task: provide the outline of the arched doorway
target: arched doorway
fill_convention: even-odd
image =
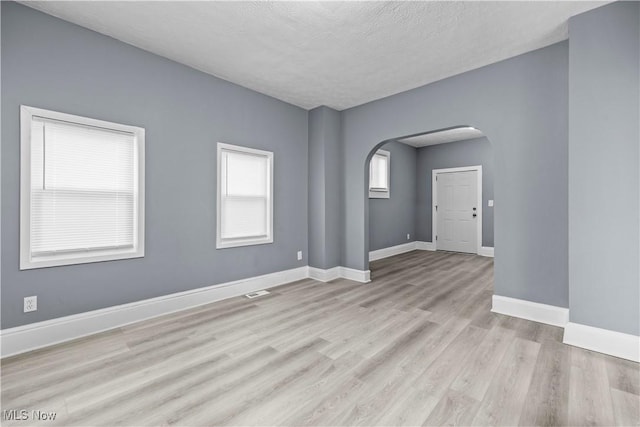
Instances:
[[[365,218],[366,224],[365,245],[371,261],[418,249],[427,250],[445,250],[463,252],[492,257],[494,245],[494,159],[493,148],[488,138],[478,129],[468,126],[456,126],[382,141],[375,145],[368,154],[365,166]],[[464,194],[468,202],[456,195],[457,212],[447,210],[445,192],[438,197],[437,190],[446,181],[452,181],[454,177],[465,181],[473,180],[473,185],[446,186],[460,192],[467,188],[473,191]],[[447,211],[456,214],[447,216]],[[454,236],[458,241],[452,242]]]

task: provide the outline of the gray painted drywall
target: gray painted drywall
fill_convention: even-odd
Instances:
[[[640,4],[636,2],[617,2],[574,17],[569,22],[570,45],[569,82],[570,137],[569,142],[569,273],[570,319],[573,322],[640,336],[640,275],[639,270],[640,248],[639,159],[640,133]]]
[[[369,250],[372,251],[411,242],[416,240],[415,226],[416,222],[416,149],[408,145],[393,141],[386,144],[379,148],[391,152],[390,185],[390,199],[369,199]],[[406,234],[411,234],[408,240]]]
[[[343,241],[343,266],[361,270],[368,269],[368,247],[369,215],[366,188],[367,156],[381,142],[428,131],[463,125],[473,126],[483,131],[492,144],[494,152],[494,192],[500,208],[494,213],[495,265],[495,294],[563,307],[568,307],[568,235],[567,193],[568,97],[568,42],[562,42],[544,48],[406,92],[343,111],[342,124],[344,150]]]
[[[325,220],[325,225],[327,232],[326,236],[325,259],[325,268],[332,268],[340,265],[341,257],[341,218],[342,170],[340,160],[342,156],[341,123],[341,113],[325,106],[325,184],[325,205],[326,209]]]
[[[324,268],[325,262],[326,233],[325,220],[325,176],[324,171],[325,165],[324,156],[325,152],[324,141],[324,116],[322,106],[309,111],[308,116],[308,182],[309,186],[308,199],[308,211],[309,215],[308,230],[309,241],[308,246],[308,255],[309,265],[319,268]]]
[[[309,265],[317,268],[326,269],[339,266],[341,256],[340,251],[341,246],[339,237],[340,217],[340,190],[341,166],[339,161],[341,148],[340,132],[341,128],[341,117],[339,112],[324,106],[309,111],[309,127],[308,131],[309,145],[309,187],[308,191],[309,233]]]
[[[489,141],[485,137],[430,146],[422,147],[417,150],[417,233],[418,240],[432,242],[432,170],[437,169],[481,165],[483,177],[482,190],[482,211],[483,215],[482,228],[482,246],[489,247],[494,247],[494,235],[493,217],[494,207],[488,207],[488,200],[494,199],[493,170],[493,150]]]
[[[2,2],[2,238],[2,329],[229,281],[307,265],[307,160],[307,111],[235,85],[15,3]],[[28,105],[142,127],[146,128],[146,253],[145,258],[19,271],[19,104]],[[216,141],[274,151],[274,244],[219,250],[215,250],[216,198]],[[23,296],[38,295],[38,312],[22,314]],[[306,256],[301,262],[296,259],[297,250],[303,250]]]

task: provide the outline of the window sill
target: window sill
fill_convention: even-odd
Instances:
[[[390,193],[388,192],[376,192],[370,191],[369,194],[369,198],[372,199],[389,199],[390,197]]]
[[[269,244],[273,243],[273,237],[267,237],[269,238],[251,239],[230,239],[224,240],[218,239],[216,245],[216,249],[224,249],[237,247],[250,246]]]
[[[21,257],[20,264],[20,270],[24,270],[42,268],[90,263],[108,261],[120,260],[144,257],[144,248],[134,248],[125,250],[115,250],[93,251],[80,255],[77,253],[58,255],[42,256],[34,258],[28,255]]]

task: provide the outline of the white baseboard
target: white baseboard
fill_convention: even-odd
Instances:
[[[525,319],[560,327],[565,327],[569,319],[569,309],[561,307],[538,303],[507,297],[497,295],[493,295],[492,302],[492,307],[491,311],[497,313]]]
[[[369,261],[373,261],[404,253],[416,250],[436,251],[435,245],[431,242],[417,241],[402,244],[369,252]],[[485,248],[491,250],[491,255],[483,255],[486,256],[493,256],[493,248]]]
[[[340,267],[335,267],[330,269],[326,269],[326,270],[313,267],[309,267],[309,278],[323,282],[327,282],[341,277]]]
[[[479,250],[478,255],[486,257],[494,257],[494,247],[487,247],[483,246],[480,248],[480,252]]]
[[[340,267],[340,277],[350,280],[357,281],[362,283],[366,283],[370,282],[370,270],[363,271],[345,267]]]
[[[435,244],[432,242],[418,241],[416,243],[416,249],[419,250],[435,251],[436,249]]]
[[[336,267],[326,270],[306,266],[293,269],[177,293],[73,315],[30,324],[0,331],[1,357],[6,357],[49,346],[109,330],[122,326],[229,298],[236,297],[262,289],[266,289],[307,278],[323,281],[329,281],[340,277],[365,283],[370,282],[370,272],[343,267]]]
[[[640,337],[632,335],[599,328],[576,323],[568,322],[564,332],[563,343],[636,362],[640,362]]]
[[[373,261],[397,255],[415,250],[416,250],[416,242],[410,242],[406,243],[369,252],[369,261]]]
[[[308,277],[319,281],[326,282],[340,278],[366,283],[370,282],[370,270],[363,271],[340,266],[329,269],[321,269],[308,266],[309,272]]]
[[[172,294],[78,314],[7,329],[0,331],[1,357],[5,357],[79,338],[123,326],[140,321],[202,305],[299,280],[309,277],[308,266],[297,268],[197,289]]]
[[[419,250],[436,251],[436,247],[433,242],[415,241],[415,249]],[[494,247],[488,247],[482,246],[479,251],[477,255],[488,257],[494,257]],[[370,253],[370,261],[373,260],[371,257],[373,253],[379,251],[375,251]],[[391,248],[385,248],[388,249],[393,249],[397,247],[393,247]],[[380,251],[386,250],[384,249]]]

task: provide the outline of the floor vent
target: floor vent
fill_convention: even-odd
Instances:
[[[258,290],[260,291],[253,292],[245,295],[245,297],[249,298],[250,299],[256,298],[271,293],[265,290]]]

